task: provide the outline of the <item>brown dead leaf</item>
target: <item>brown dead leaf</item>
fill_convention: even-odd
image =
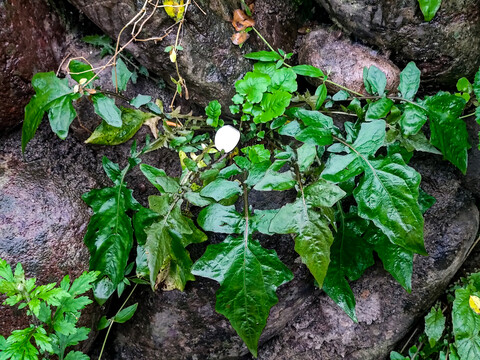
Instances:
[[[244,30],[249,27],[251,27],[255,25],[255,21],[250,17],[246,15],[244,11],[240,9],[234,10],[232,24],[234,27],[236,31],[240,31]]]
[[[148,126],[150,129],[155,139],[159,138],[158,137],[158,123],[160,119],[161,121],[160,117],[156,116],[154,117],[152,117],[145,121],[143,125]]]
[[[234,33],[231,38],[232,43],[235,45],[240,45],[244,43],[249,37],[249,34],[247,33],[242,32],[238,33]]]

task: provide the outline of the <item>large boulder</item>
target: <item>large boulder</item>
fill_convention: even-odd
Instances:
[[[79,191],[69,187],[65,181],[49,172],[47,167],[41,161],[26,163],[12,155],[3,153],[0,157],[0,258],[5,259],[12,267],[21,262],[27,277],[37,277],[37,284],[58,283],[67,273],[72,280],[88,269],[89,253],[83,242],[83,235],[90,215],[88,209],[81,199]],[[14,329],[22,329],[29,326],[31,320],[26,315],[25,310],[20,310],[7,306],[0,305],[0,334],[7,337]],[[90,305],[83,312],[81,324],[94,329],[99,317],[99,306]],[[84,351],[89,346],[83,346]]]
[[[191,3],[186,14],[186,20],[180,34],[180,43],[183,48],[177,58],[180,74],[185,80],[191,100],[204,105],[217,98],[222,104],[231,104],[231,98],[234,94],[234,82],[252,68],[252,63],[243,57],[244,54],[253,50],[267,47],[253,34],[242,49],[232,44],[231,37],[235,31],[231,23],[233,11],[239,7],[239,2],[234,0],[221,1],[213,0],[204,0]],[[175,44],[176,27],[171,31],[174,22],[162,8],[158,8],[150,19],[143,27],[143,32],[137,37],[142,39],[162,36],[169,31],[169,35],[159,42],[151,41],[145,42],[139,41],[133,42],[126,48],[136,56],[136,59],[150,70],[168,79],[176,76],[175,64],[170,61],[168,53],[164,51],[165,47]],[[69,0],[106,33],[116,39],[121,30],[140,10],[144,2],[129,0],[120,2],[115,0]],[[284,34],[296,34],[294,7],[289,0],[279,1],[269,0],[258,6],[254,17],[258,18],[260,30],[265,29],[264,35],[269,41],[287,51],[293,48],[295,36],[284,37]],[[132,28],[128,27],[123,33],[122,44],[126,43],[131,37]],[[148,15],[153,7],[148,6]]]
[[[403,66],[410,61],[415,61],[422,72],[424,81],[444,85],[453,85],[461,76],[472,76],[480,64],[480,58],[478,54],[480,50],[480,0],[457,0],[443,1],[440,9],[433,20],[429,22],[425,22],[417,0],[405,0],[401,1],[383,0],[378,1],[366,0],[353,1],[347,0],[316,0],[322,4],[333,20],[343,28],[346,32],[367,43],[375,46],[385,51],[391,51],[392,59],[398,64]]]
[[[33,93],[30,83],[32,77],[36,72],[56,70],[60,59],[63,40],[63,30],[60,22],[45,0],[12,0],[6,1],[0,0],[0,94],[2,94],[2,101],[0,107],[0,133],[17,125],[23,120],[23,110]]]
[[[279,359],[300,360],[329,359],[374,360],[387,359],[390,352],[424,314],[445,289],[464,261],[468,252],[475,240],[479,225],[479,213],[471,194],[461,187],[460,181],[450,167],[431,159],[417,162],[413,165],[421,172],[423,178],[422,187],[437,199],[436,204],[425,214],[425,243],[429,257],[415,256],[412,284],[412,294],[408,293],[378,265],[368,270],[364,277],[351,285],[357,300],[358,324],[353,323],[343,311],[324,294],[319,294],[315,303],[297,319],[289,324],[277,337],[260,349],[259,359],[266,360]]]

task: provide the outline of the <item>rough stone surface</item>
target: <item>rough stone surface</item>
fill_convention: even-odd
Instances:
[[[230,39],[234,32],[231,22],[233,11],[239,7],[239,2],[232,0],[223,1],[211,0],[196,1],[206,15],[194,3],[189,7],[181,35],[181,44],[183,49],[177,57],[181,76],[185,79],[191,99],[203,105],[214,99],[218,99],[223,104],[231,105],[231,98],[234,94],[234,82],[252,68],[252,63],[241,55],[256,49],[264,49],[256,35],[252,36],[241,49],[233,44]],[[121,2],[114,0],[70,0],[73,4],[83,12],[106,33],[116,39],[123,26],[129,22],[141,8],[144,2],[131,0]],[[133,42],[127,49],[132,52],[139,61],[150,70],[168,79],[176,74],[175,66],[169,59],[169,54],[164,52],[164,48],[175,43],[176,26],[173,31],[161,42]],[[263,27],[272,32],[264,35],[276,44],[284,34],[295,34],[296,29],[292,23],[296,16],[279,15],[282,8],[290,9],[289,1],[279,1],[270,0],[263,1],[256,11]],[[145,25],[139,38],[161,37],[174,23],[160,7]],[[281,45],[288,52],[294,46],[294,40],[289,37]],[[122,38],[122,44],[130,39],[131,26]]]
[[[443,1],[440,9],[433,20],[429,22],[425,22],[417,0],[382,0],[378,1],[368,0],[353,1],[347,0],[316,0],[322,4],[333,20],[354,37],[387,52],[391,50],[391,57],[398,65],[405,65],[410,61],[415,61],[422,72],[422,82],[453,86],[461,76],[471,76],[477,71],[480,64],[480,59],[477,55],[480,51],[480,0],[459,0]]]
[[[62,46],[63,31],[59,21],[44,0],[0,0],[0,95],[2,99],[0,107],[0,132],[5,131],[19,124],[23,119],[24,107],[28,102],[33,93],[30,83],[33,75],[38,72],[55,70],[58,64]]]
[[[425,214],[425,242],[429,257],[416,256],[414,261],[413,290],[411,294],[406,293],[378,264],[368,270],[364,276],[352,285],[357,301],[358,324],[353,323],[325,294],[319,294],[314,304],[298,318],[292,322],[275,338],[259,350],[259,360],[280,359],[308,360],[321,359],[376,360],[386,359],[396,343],[405,336],[418,318],[423,315],[442,292],[462,264],[469,249],[475,239],[478,230],[479,220],[478,210],[470,194],[461,187],[459,178],[451,167],[440,161],[436,161],[431,158],[415,162],[414,166],[421,172],[423,179],[422,188],[437,198],[437,203]]]
[[[299,62],[302,64],[310,64],[322,69],[325,73],[329,73],[329,80],[358,92],[366,93],[363,78],[363,68],[374,65],[385,73],[387,77],[387,90],[392,90],[396,89],[399,83],[399,76],[400,70],[390,61],[364,46],[352,43],[347,39],[342,39],[340,32],[335,33],[321,28],[313,31],[306,35],[301,42],[299,49]],[[332,91],[338,91],[340,88],[327,84]]]

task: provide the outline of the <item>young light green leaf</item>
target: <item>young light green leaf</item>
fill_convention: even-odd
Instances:
[[[442,312],[440,307],[432,307],[430,311],[425,318],[425,333],[427,336],[431,347],[433,348],[440,339],[445,329],[446,319]]]
[[[133,98],[130,102],[131,105],[138,109],[139,108],[142,106],[147,104],[151,102],[152,97],[150,96],[138,94],[134,99]]]
[[[421,72],[417,67],[414,62],[409,62],[405,68],[400,74],[400,83],[398,89],[401,93],[402,97],[408,100],[413,100],[418,90],[420,84],[420,80]]]
[[[380,69],[373,65],[368,68],[366,66],[363,71],[363,76],[365,88],[368,93],[373,95],[377,94],[380,96],[384,96],[385,90],[387,83],[386,75]]]
[[[124,62],[121,58],[117,58],[116,63],[116,64],[112,69],[112,83],[115,88],[118,88],[118,91],[125,91],[127,84],[130,79],[132,75],[132,72],[130,72]]]
[[[148,119],[152,118],[152,114],[132,109],[122,108],[121,115],[122,122],[120,127],[115,127],[110,125],[104,121],[99,125],[85,142],[86,143],[102,145],[116,145],[121,144],[131,139]]]
[[[25,108],[25,115],[22,130],[22,152],[24,152],[27,144],[34,136],[43,117],[45,112],[49,109],[54,101],[73,93],[73,90],[69,88],[67,79],[58,79],[53,71],[46,73],[38,73],[33,76],[32,85],[36,93],[32,98]]]
[[[64,359],[65,360],[90,360],[90,357],[83,353],[79,351],[70,351]]]
[[[258,73],[248,72],[242,80],[238,80],[235,84],[235,87],[238,93],[246,97],[249,102],[253,104],[262,101],[263,95],[267,90],[271,82],[270,76],[264,74]]]
[[[263,111],[253,118],[255,123],[265,123],[272,120],[277,117],[283,115],[287,107],[290,103],[292,96],[289,92],[281,90],[276,90],[272,93],[264,93],[261,102],[261,106]]]
[[[244,55],[245,58],[259,61],[264,62],[269,62],[281,60],[282,58],[277,52],[271,51],[261,51],[257,52],[254,52],[247,54]]]
[[[291,93],[297,91],[297,87],[296,74],[292,69],[283,68],[275,71],[271,77],[271,90],[282,90]]]
[[[293,70],[296,74],[304,76],[317,78],[321,78],[325,77],[324,73],[318,68],[311,65],[298,65],[292,67],[291,70]]]
[[[108,97],[103,94],[99,93],[92,96],[92,99],[94,106],[95,113],[99,115],[106,123],[114,127],[121,127],[122,125],[121,110],[115,105],[115,101]]]
[[[213,100],[215,101],[211,101],[205,109],[206,114],[208,118],[206,119],[207,124],[213,127],[217,127],[218,125],[218,121],[221,114],[221,104],[217,101],[219,100]]]
[[[421,10],[424,16],[424,20],[428,22],[432,20],[441,6],[442,0],[418,0],[420,7]]]
[[[218,281],[221,285],[217,293],[216,311],[227,317],[235,330],[245,343],[252,354],[256,357],[259,337],[265,326],[271,307],[277,303],[276,289],[283,284],[292,280],[294,274],[279,260],[275,251],[264,249],[258,242],[249,239],[229,237],[221,244],[209,245],[206,252],[195,264],[192,272],[196,275],[212,279]]]
[[[114,316],[113,321],[119,323],[124,323],[132,318],[136,311],[138,306],[138,303],[136,303],[132,305],[124,309],[123,309]]]
[[[440,150],[447,160],[459,168],[465,175],[468,161],[467,151],[470,147],[468,140],[468,134],[465,122],[459,118],[463,111],[466,103],[464,99],[444,92],[440,92],[434,96],[427,98],[425,102],[425,106],[428,111],[428,116],[430,120],[431,137],[430,142]]]

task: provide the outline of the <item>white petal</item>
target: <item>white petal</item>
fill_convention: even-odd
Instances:
[[[229,125],[225,125],[218,130],[215,136],[215,146],[219,151],[223,150],[228,153],[234,149],[238,143],[240,139],[240,132],[233,127]]]

